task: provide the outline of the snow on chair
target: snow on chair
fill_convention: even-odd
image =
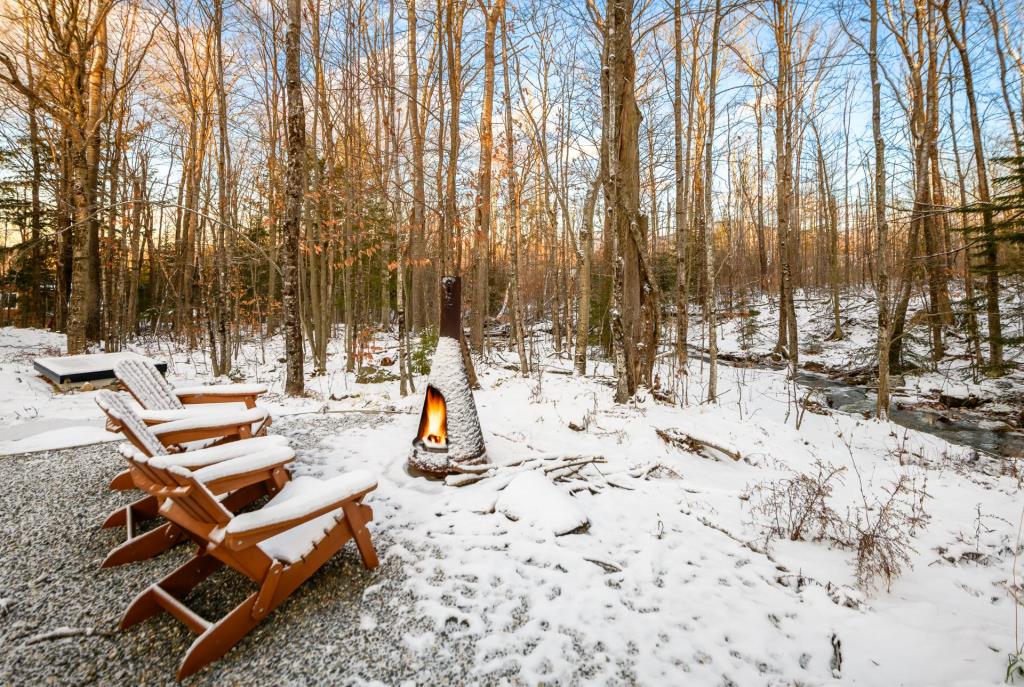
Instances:
[[[142,359],[126,359],[118,362],[114,367],[114,372],[118,379],[137,401],[148,412],[142,415],[149,425],[181,417],[173,411],[190,410],[189,406],[219,403],[242,403],[254,413],[260,413],[260,418],[253,426],[253,434],[261,434],[272,423],[268,412],[256,410],[256,398],[268,390],[263,384],[229,384],[174,388],[150,361]]]
[[[127,395],[104,390],[97,393],[96,401],[116,430],[122,431],[133,447],[142,455],[190,470],[204,470],[202,479],[215,494],[226,494],[223,502],[226,508],[233,511],[241,509],[264,495],[276,493],[291,479],[284,465],[294,460],[295,454],[282,436],[255,437],[182,453],[171,453],[166,446],[168,435],[173,439],[181,432],[192,431],[180,428],[181,421],[168,422],[154,427],[148,426],[134,410]],[[136,522],[158,516],[160,499],[151,494],[112,513],[103,524],[104,528],[126,526],[127,540],[113,549],[102,563],[102,567],[109,567],[149,558],[171,547],[186,536],[185,531],[169,522],[142,534],[136,534]],[[112,481],[111,489],[126,489],[136,485],[136,475],[127,469]]]
[[[354,539],[366,567],[373,570],[379,563],[366,525],[374,516],[370,507],[360,502],[366,494],[376,488],[376,479],[366,471],[354,471],[327,481],[301,476],[288,483],[279,494],[257,511],[235,515],[217,500],[204,478],[204,471],[231,468],[230,463],[248,460],[244,458],[193,472],[174,464],[166,457],[148,458],[136,447],[125,445],[121,448],[141,486],[150,494],[165,499],[160,514],[185,531],[198,543],[198,551],[188,562],[138,595],[127,609],[119,626],[123,630],[165,610],[198,636],[187,651],[176,675],[180,681],[226,653],[350,540]],[[259,588],[221,619],[211,623],[184,604],[184,600],[197,585],[225,564],[254,582]]]

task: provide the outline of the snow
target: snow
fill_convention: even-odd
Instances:
[[[104,442],[114,441],[120,439],[120,435],[106,431],[100,422],[96,426],[73,422],[59,428],[40,431],[35,431],[22,438],[0,441],[0,455],[65,448]],[[48,426],[53,423],[41,423]]]
[[[310,552],[344,517],[343,512],[340,508],[326,513],[258,543],[259,548],[270,557],[288,564],[297,562]],[[322,483],[314,478],[308,477],[300,477],[289,482],[264,508],[283,507],[287,504],[296,505],[321,488]]]
[[[238,410],[222,409],[215,406],[207,406],[200,409],[190,409],[177,419],[151,426],[150,430],[157,436],[176,432],[217,427],[225,427],[245,425],[251,425],[254,429],[258,429],[268,417],[268,411],[263,408],[258,408]]]
[[[496,502],[495,508],[512,520],[530,524],[558,535],[566,534],[587,524],[588,520],[587,516],[573,498],[560,490],[548,479],[537,471],[529,471],[514,478],[502,491]]]
[[[933,435],[852,414],[798,414],[785,372],[719,364],[719,403],[704,405],[707,365],[694,355],[684,378],[667,361],[659,370],[664,390],[689,398],[686,407],[658,402],[644,390],[632,404],[613,404],[609,363],[591,360],[588,378],[551,374],[526,378],[504,368],[514,356],[496,347],[476,366],[482,389],[473,394],[493,475],[459,488],[411,476],[405,469],[411,440],[416,432],[426,379],[416,379],[419,393],[400,398],[396,383],[358,384],[344,370],[344,338],[331,342],[327,374],[308,378],[308,398],[285,398],[281,339],[244,341],[234,377],[269,387],[261,402],[298,452],[290,485],[315,480],[348,480],[354,471],[366,471],[378,486],[366,499],[376,512],[371,526],[384,566],[399,566],[430,631],[404,639],[410,650],[437,652],[449,636],[471,637],[474,667],[466,683],[536,683],[736,685],[1000,685],[1015,636],[1013,581],[1022,499],[1012,460],[994,461]],[[847,469],[829,500],[842,515],[877,497],[902,474],[927,482],[929,523],[911,539],[910,565],[890,584],[857,589],[851,551],[815,541],[775,541],[767,548],[748,495],[753,486],[812,472],[818,460]],[[31,356],[62,347],[64,338],[37,330],[0,329],[0,424],[27,433],[41,420],[100,424],[93,393],[56,393],[31,372]],[[871,346],[872,303],[857,294],[844,301],[848,340],[826,343],[803,358],[834,367],[856,368]],[[933,388],[993,396],[1005,381],[1020,386],[1019,372],[1007,380],[973,379],[956,357],[932,371],[907,376],[897,385],[902,399],[922,398]],[[736,353],[769,353],[775,332],[771,305],[758,303],[757,332],[743,334],[736,319],[723,322],[719,349]],[[134,344],[140,353],[165,356],[175,385],[214,383],[204,356],[148,340]],[[718,460],[667,444],[654,430],[675,429],[740,452],[742,460]],[[567,455],[605,459],[556,479],[521,467],[525,459]],[[825,299],[801,295],[797,305],[803,340],[817,339],[829,325]],[[285,518],[307,506],[293,486],[291,497],[237,518]],[[590,526],[556,536],[552,502],[585,515]],[[547,368],[572,369],[540,336],[533,353]],[[395,358],[393,338],[374,340],[376,356]],[[833,677],[833,634],[842,644],[841,678]],[[307,542],[275,551],[282,558],[310,546]],[[339,431],[330,421],[340,416],[352,421]],[[55,441],[56,437],[21,435],[19,440]],[[75,436],[86,430],[70,427],[55,432]]]
[[[338,504],[362,492],[374,489],[377,483],[375,478],[370,472],[363,470],[355,470],[327,480],[307,479],[293,480],[288,484],[292,486],[285,495],[285,489],[261,509],[235,516],[225,528],[227,534],[237,534],[283,523],[299,518],[333,504]]]
[[[151,456],[166,455],[169,451],[162,443],[154,430],[160,427],[166,428],[188,420],[165,423],[154,428],[147,427],[140,417],[133,411],[131,398],[127,393],[101,390],[95,394],[95,401],[105,414],[119,426],[133,443],[138,443]]]
[[[128,360],[142,360],[152,364],[152,360],[131,351],[123,351],[112,353],[97,353],[67,356],[38,358],[34,361],[61,376],[86,373],[111,372],[109,376],[113,377],[113,369],[117,363]]]
[[[145,408],[151,410],[179,410],[185,407],[175,394],[172,387],[158,369],[147,360],[143,359],[127,359],[118,362],[114,369],[115,374],[121,383],[126,386],[136,400]]]
[[[278,456],[285,459],[295,454],[289,446],[286,438],[278,435],[241,440],[215,446],[166,455],[151,460],[129,444],[122,444],[120,447],[122,454],[143,461],[150,460],[159,467],[177,466],[192,469],[203,468],[228,461],[241,468],[249,457],[264,454]]]
[[[227,460],[220,461],[197,470],[193,475],[199,480],[206,483],[229,477],[270,468],[294,460],[295,452],[291,447],[278,445],[279,446],[270,446],[261,450],[255,450],[245,455]]]

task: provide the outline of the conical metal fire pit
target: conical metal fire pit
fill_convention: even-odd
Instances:
[[[412,443],[412,450],[408,462],[412,469],[433,475],[442,476],[450,473],[454,465],[484,463],[486,450],[471,388],[460,348],[461,324],[461,281],[459,277],[447,276],[441,279],[441,320],[437,347],[431,365],[418,432]]]

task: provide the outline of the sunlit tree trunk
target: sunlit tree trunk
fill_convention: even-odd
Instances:
[[[287,106],[287,140],[288,150],[285,189],[285,209],[281,266],[282,270],[282,298],[286,362],[286,375],[285,392],[290,395],[301,395],[304,391],[304,353],[299,295],[298,269],[306,175],[305,170],[305,111],[303,101],[300,66],[300,51],[302,8],[301,0],[288,0],[288,20],[285,63]]]

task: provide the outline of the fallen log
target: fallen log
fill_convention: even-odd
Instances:
[[[705,448],[711,449],[729,457],[735,461],[742,461],[742,455],[738,449],[730,447],[687,433],[675,428],[660,429],[655,427],[656,434],[665,442],[680,449],[699,454]]]

